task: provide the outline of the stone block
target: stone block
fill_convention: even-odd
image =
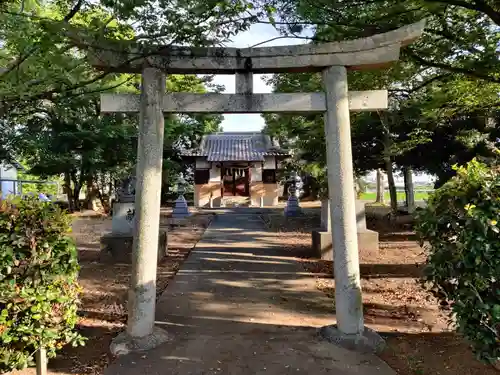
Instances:
[[[330,209],[330,201],[329,199],[325,199],[321,201],[321,228],[322,230],[327,232],[331,231],[331,219],[330,214],[331,216]]]
[[[300,207],[298,198],[294,195],[290,195],[287,201],[287,204],[284,211],[285,216],[289,217],[294,216],[300,216],[302,213],[301,207]]]
[[[357,231],[362,231],[367,230],[366,223],[366,218],[365,205],[366,203],[360,200],[355,200],[356,219]],[[326,231],[326,232],[331,231],[330,203],[330,199],[325,199],[321,201],[321,230]]]
[[[122,234],[108,233],[101,237],[100,244],[101,242],[101,253],[100,255],[101,261],[108,261],[114,263],[124,263],[131,264],[132,258],[132,252],[133,236],[130,234]],[[167,253],[168,244],[166,231],[160,230],[158,241],[158,245],[157,262],[159,263]]]
[[[341,332],[336,325],[322,327],[320,330],[320,335],[330,342],[343,348],[361,353],[379,353],[383,351],[386,345],[385,340],[375,331],[365,326],[362,334],[356,335],[351,335]]]
[[[172,216],[173,218],[180,219],[190,216],[189,208],[187,202],[184,197],[183,195],[180,195],[176,201],[173,209]]]
[[[135,222],[134,218],[135,214],[135,204],[132,202],[125,202],[127,203],[119,202],[115,202],[113,205],[112,228],[112,232],[116,234],[128,234],[130,235],[133,231]]]
[[[312,231],[312,248],[313,256],[324,260],[333,260],[332,236],[331,232],[319,231]],[[358,242],[358,248],[360,249],[372,251],[378,251],[379,247],[379,236],[378,232],[367,230],[363,230],[357,232]]]

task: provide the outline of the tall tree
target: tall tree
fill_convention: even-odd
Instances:
[[[96,88],[92,85],[110,75],[108,71],[98,72],[89,66],[86,56],[89,40],[94,48],[105,48],[100,42],[105,39],[154,44],[213,45],[225,42],[238,31],[249,28],[253,18],[239,15],[249,7],[246,0],[128,0],[119,2],[107,0],[97,2],[90,0],[77,0],[65,2],[55,2],[17,0],[0,3],[0,38],[2,45],[0,52],[0,97],[4,114],[10,107],[11,103],[20,100],[50,99],[61,94],[81,94],[82,90],[90,92]],[[113,88],[101,85],[100,90]]]
[[[82,188],[87,187],[87,204],[93,207],[95,201],[99,199],[103,204],[104,188],[111,182],[134,172],[137,142],[137,116],[119,114],[101,115],[98,94],[88,94],[77,96],[65,96],[53,101],[42,101],[36,110],[20,113],[11,119],[18,123],[15,134],[17,153],[25,157],[33,174],[43,176],[64,175],[65,189],[72,210],[80,208],[79,197]],[[164,162],[164,174],[165,188],[174,181],[174,177],[182,168],[179,154],[180,148],[196,146],[204,133],[218,130],[221,116],[171,116],[167,117],[165,123]],[[167,90],[172,91],[206,91],[202,80],[193,76],[170,76],[167,82]],[[129,86],[129,90],[135,90],[134,86]]]
[[[280,22],[275,25],[285,34],[298,36],[303,29],[309,27],[314,31],[314,39],[319,41],[349,39],[367,36],[386,31],[424,19],[428,20],[426,30],[423,37],[403,52],[402,59],[412,61],[426,69],[421,78],[415,81],[414,89],[423,82],[436,77],[445,77],[452,73],[464,74],[470,77],[500,84],[499,72],[500,68],[498,45],[500,41],[500,6],[497,0],[352,0],[348,1],[334,0],[273,0],[273,4]]]

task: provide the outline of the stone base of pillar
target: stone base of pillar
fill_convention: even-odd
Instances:
[[[110,345],[110,352],[115,356],[126,355],[130,353],[148,351],[168,341],[170,337],[166,331],[158,327],[154,327],[152,333],[143,337],[131,337],[126,331],[121,333],[113,339]]]
[[[187,202],[184,197],[184,196],[180,195],[175,202],[174,207],[172,213],[172,217],[177,219],[182,218],[184,218],[190,216],[189,208]]]
[[[300,216],[302,213],[301,207],[300,207],[298,198],[294,195],[290,195],[290,197],[288,198],[286,206],[284,212],[285,216],[289,217],[296,216]]]
[[[358,335],[346,334],[339,330],[336,325],[321,327],[320,332],[321,336],[330,342],[346,349],[363,353],[380,353],[385,347],[385,340],[375,331],[365,326],[363,334]]]
[[[131,234],[119,234],[109,233],[102,236],[100,240],[101,246],[100,259],[102,262],[123,263],[131,264],[133,237]],[[167,253],[167,232],[160,229],[158,241],[158,254],[157,261],[160,262]]]
[[[321,231],[312,231],[312,256],[325,260],[333,261],[333,255],[332,236],[331,232]],[[379,236],[378,232],[369,230],[358,230],[357,234],[358,240],[358,248],[363,250],[372,251],[379,251]]]

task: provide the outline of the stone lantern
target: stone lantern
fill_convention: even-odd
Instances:
[[[173,218],[178,219],[184,218],[190,215],[188,205],[184,195],[186,188],[186,181],[181,174],[177,182],[177,189],[178,197],[175,202],[172,215]]]
[[[302,178],[301,180],[300,176],[294,171],[288,180],[289,185],[288,190],[288,198],[287,203],[285,209],[285,216],[297,216],[301,214],[301,209],[299,203],[299,198],[302,191],[303,185]]]

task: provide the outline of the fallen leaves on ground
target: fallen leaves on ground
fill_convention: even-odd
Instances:
[[[424,250],[418,246],[416,236],[407,223],[393,223],[383,218],[379,220],[372,218],[367,221],[368,228],[379,232],[380,236],[379,252],[370,252],[360,248],[359,254],[365,323],[379,332],[387,339],[387,349],[379,356],[401,375],[497,375],[498,373],[493,367],[485,365],[475,359],[470,348],[462,338],[451,330],[447,316],[438,308],[438,302],[418,284],[425,260]],[[277,215],[267,215],[266,219],[271,229],[277,232],[285,253],[300,260],[307,271],[317,275],[316,286],[331,298],[335,300],[335,285],[333,277],[333,262],[315,259],[311,259],[311,231],[319,227],[319,212],[315,216],[311,215],[290,219]]]
[[[104,216],[90,216],[83,217],[79,216],[74,220],[72,235],[76,241],[81,269],[79,275],[79,282],[83,288],[81,299],[82,303],[79,311],[80,319],[78,323],[78,329],[88,340],[84,347],[73,348],[67,347],[63,349],[57,357],[49,362],[49,374],[67,375],[72,374],[102,374],[103,370],[111,359],[109,352],[109,346],[113,337],[125,327],[127,316],[126,309],[131,270],[131,264],[99,263],[100,239],[103,234],[111,231],[111,218]],[[191,250],[199,240],[212,219],[212,215],[194,215],[182,226],[168,228],[168,254],[157,267],[157,297],[163,292]],[[15,372],[11,375],[33,375],[37,372],[33,367],[22,371]],[[161,220],[161,225],[168,225],[165,215]]]

